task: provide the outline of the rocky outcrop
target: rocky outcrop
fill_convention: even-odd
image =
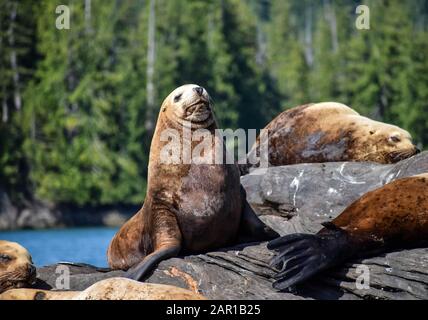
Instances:
[[[38,202],[34,202],[28,205],[24,208],[19,208],[12,203],[7,193],[0,187],[0,231],[5,230],[24,229],[31,228],[36,229],[56,227],[61,225],[61,221],[59,212],[45,204]]]
[[[397,179],[428,172],[428,151],[393,165],[383,165],[372,163],[347,162],[339,163],[303,164],[280,167],[273,167],[266,170],[259,169],[240,179],[246,191],[248,200],[260,216],[270,215],[275,217],[277,229],[282,235],[297,232],[303,232],[316,233],[321,227],[321,223],[331,220],[339,215],[346,207],[366,193],[382,186]]]
[[[274,271],[267,265],[273,253],[266,249],[266,243],[252,243],[202,254],[170,259],[160,263],[157,269],[148,277],[147,282],[173,285],[201,293],[209,299],[400,299],[428,299],[428,248],[397,251],[366,259],[350,261],[342,266],[323,273],[304,284],[297,286],[290,292],[277,292],[271,287]],[[428,171],[428,153],[424,153],[395,165],[383,165],[363,163],[336,163],[299,165],[271,168],[264,172],[258,171],[242,178],[242,183],[247,191],[248,199],[265,222],[282,235],[297,232],[316,232],[321,228],[320,223],[330,220],[340,214],[342,210],[365,193],[396,179]],[[122,271],[107,272],[88,266],[68,266],[70,273],[70,290],[83,290],[99,280],[123,275]],[[37,288],[56,288],[59,275],[57,265],[39,269]]]
[[[57,207],[38,201],[27,204],[25,208],[18,208],[12,204],[7,194],[0,189],[0,231],[4,230],[27,229],[42,229],[63,227],[100,226],[116,227],[120,226],[136,212],[140,209],[136,206],[109,206],[93,208],[83,208]]]
[[[273,253],[266,249],[265,244],[254,244],[245,246],[238,246],[205,254],[170,259],[162,262],[149,278],[147,282],[173,285],[199,293],[210,299],[288,299],[292,300],[313,299],[428,299],[428,249],[419,249],[399,251],[368,259],[351,261],[343,266],[330,270],[303,284],[298,286],[291,292],[278,292],[271,287],[274,272],[267,264]],[[123,275],[123,271],[102,272],[88,266],[84,267],[68,266],[70,273],[70,290],[83,290],[100,280]],[[36,287],[40,289],[56,289],[64,268],[57,269],[58,265],[53,265],[39,270]],[[357,285],[364,270],[368,270],[368,287],[360,289]]]
[[[18,213],[18,212],[17,208],[13,206],[8,195],[7,194],[1,187],[0,189],[0,230],[5,230],[9,229],[16,228]]]

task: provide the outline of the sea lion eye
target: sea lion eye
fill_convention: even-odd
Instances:
[[[180,100],[182,96],[182,94],[178,94],[180,95],[176,95],[174,98],[174,102],[176,102],[180,101]]]
[[[0,254],[0,262],[5,263],[10,261],[13,259],[9,256],[4,254]]]
[[[402,140],[398,137],[396,136],[392,136],[389,138],[391,142],[397,143],[401,141]]]

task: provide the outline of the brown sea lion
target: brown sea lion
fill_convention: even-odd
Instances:
[[[129,269],[125,276],[135,280],[141,279],[161,260],[176,256],[180,253],[197,252],[223,247],[234,243],[240,235],[241,240],[261,241],[275,238],[279,235],[260,221],[247,202],[244,190],[240,185],[239,170],[237,164],[225,164],[226,152],[222,138],[215,131],[217,127],[209,97],[205,89],[197,85],[186,85],[176,89],[166,98],[162,104],[150,150],[147,192],[143,206],[138,213],[123,225],[110,244],[108,251],[109,266],[114,269]],[[195,163],[194,154],[200,146],[201,139],[196,137],[202,128],[208,136],[210,151],[205,154],[214,158],[221,154],[221,164],[211,163]]]
[[[267,133],[268,151],[260,155],[259,146],[263,139],[259,136],[247,157],[247,164],[240,165],[241,174],[247,174],[252,167],[258,167],[260,163],[259,155],[264,163],[270,166],[278,166],[302,163],[314,163],[348,161],[369,161],[384,164],[394,163],[414,155],[419,152],[413,143],[411,135],[406,131],[396,126],[378,122],[362,116],[352,109],[345,105],[333,102],[324,102],[326,103],[310,104],[296,107],[285,111],[279,115],[264,128]]]
[[[305,234],[291,234],[272,241],[268,244],[268,248],[279,252],[270,264],[278,270],[274,287],[282,290],[305,280],[323,270],[339,264],[351,258],[368,256],[393,249],[402,248],[411,248],[428,245],[428,173],[397,180],[365,195],[351,205],[341,214],[331,222],[324,224],[325,228],[315,235]]]
[[[0,295],[0,300],[207,300],[201,294],[177,287],[168,285],[147,283],[143,283],[128,279],[122,278],[109,278],[98,282],[81,292],[75,291],[53,291],[33,289],[15,289],[9,290]]]
[[[28,251],[20,245],[18,243],[0,240],[0,293],[12,288],[20,288],[31,285],[35,281],[36,273],[36,269],[33,264],[32,259]]]

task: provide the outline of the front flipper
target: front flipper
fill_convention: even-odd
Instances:
[[[346,233],[341,230],[337,229],[315,235],[307,234],[291,234],[269,242],[267,248],[279,252],[271,261],[270,265],[275,268],[278,272],[274,277],[275,281],[273,287],[279,290],[284,290],[294,285],[302,282],[310,278],[321,271],[341,263],[351,256],[354,250],[353,246]]]
[[[273,230],[268,226],[261,221],[253,210],[249,204],[246,199],[246,194],[245,190],[241,185],[241,195],[243,203],[243,208],[241,218],[239,233],[239,242],[243,243],[244,242],[265,241],[274,239],[279,237],[279,234]]]
[[[177,256],[181,249],[181,244],[182,236],[174,213],[167,208],[160,209],[158,208],[156,212],[152,212],[153,216],[151,228],[152,230],[151,234],[153,246],[153,252],[144,257],[141,262],[137,263],[128,270],[124,276],[124,277],[139,281],[144,279],[151,270],[161,261]]]
[[[169,258],[175,257],[179,254],[180,250],[180,245],[175,245],[167,247],[161,248],[152,253],[147,256],[139,263],[135,266],[128,270],[124,276],[124,277],[138,281],[143,280],[146,275],[160,262]]]

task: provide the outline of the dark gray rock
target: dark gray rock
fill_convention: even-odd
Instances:
[[[43,229],[63,226],[61,222],[61,217],[59,212],[40,203],[39,203],[31,205],[33,206],[24,209],[19,212],[18,217],[16,221],[16,229]]]
[[[246,246],[241,246],[204,254],[171,259],[162,262],[149,278],[147,282],[173,285],[199,292],[211,299],[241,299],[245,300],[260,299],[292,300],[309,299],[337,299],[344,300],[367,299],[428,299],[428,249],[418,249],[393,252],[374,258],[352,261],[343,266],[324,273],[302,285],[295,288],[293,292],[278,292],[271,287],[273,271],[266,262],[272,257],[272,253],[266,249],[265,244],[254,244]],[[122,276],[123,271],[99,272],[95,268],[70,266],[70,290],[83,290],[98,281],[108,278]],[[38,274],[38,280],[36,287],[40,289],[56,289],[58,280],[62,290],[60,274],[55,265],[39,269]],[[357,280],[360,275],[357,271],[363,265],[369,269],[369,289],[357,289]]]
[[[4,230],[25,229],[40,229],[70,227],[97,226],[119,227],[136,212],[138,211],[139,207],[130,205],[97,207],[93,208],[86,208],[56,207],[43,202],[37,201],[27,203],[26,207],[19,209],[11,203],[6,193],[0,190],[0,231]]]
[[[246,190],[248,200],[259,215],[274,215],[285,219],[276,219],[275,230],[283,235],[296,232],[303,232],[316,233],[321,227],[321,223],[335,218],[347,207],[364,194],[380,187],[396,179],[428,172],[428,151],[394,165],[383,165],[372,163],[339,163],[303,164],[280,167],[272,167],[265,170],[259,169],[241,178],[242,184]]]
[[[16,227],[16,223],[18,214],[18,210],[12,204],[6,192],[1,188],[0,189],[0,230],[3,230]]]
[[[350,261],[344,265],[328,271],[286,293],[277,292],[271,287],[274,271],[268,266],[268,262],[273,255],[263,243],[242,245],[209,253],[170,259],[162,262],[147,280],[148,282],[170,284],[200,292],[210,299],[352,299],[428,299],[428,248],[397,251],[371,258]],[[315,232],[319,230],[321,222],[330,220],[342,212],[346,207],[365,193],[396,179],[428,171],[428,153],[424,153],[395,165],[382,165],[363,163],[335,163],[299,165],[271,168],[261,174],[252,174],[241,178],[247,193],[248,199],[266,223],[282,234],[296,232]],[[102,272],[90,267],[70,267],[70,290],[82,290],[101,279],[123,275],[122,271]],[[41,288],[55,288],[58,276],[55,272],[56,265],[39,269],[39,279],[37,286]],[[369,271],[369,288],[358,289],[357,284],[360,275],[360,267]]]

